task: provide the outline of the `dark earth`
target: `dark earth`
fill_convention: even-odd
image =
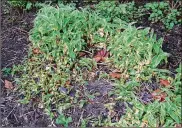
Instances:
[[[35,17],[36,12],[35,10],[27,12],[28,11],[21,11],[18,9],[13,9],[6,3],[2,3],[1,24],[2,22],[1,38],[2,42],[1,53],[1,68],[12,68],[12,66],[23,63],[24,58],[26,58],[28,49],[30,42],[28,39],[28,34],[29,30],[33,27],[33,21]],[[13,79],[10,75],[6,76],[2,74],[1,81],[1,97],[0,101],[1,103],[0,107],[1,111],[1,126],[6,127],[16,127],[20,126],[39,127],[56,126],[43,111],[42,109],[35,106],[33,102],[31,102],[27,105],[23,105],[18,102],[20,94],[15,91],[17,90],[11,91],[4,88],[4,80],[13,81]],[[116,102],[114,100],[114,96],[108,97],[108,92],[112,91],[113,87],[111,82],[100,80],[101,81],[90,82],[85,88],[85,92],[87,92],[91,95],[96,93],[100,95],[98,95],[90,101],[90,103],[83,106],[83,109],[78,108],[71,108],[65,112],[67,116],[73,115],[73,122],[77,122],[77,124],[71,124],[74,126],[78,126],[81,124],[80,119],[82,118],[86,118],[90,116],[95,117],[101,116],[103,120],[108,114],[112,114],[112,121],[114,122],[118,120],[125,112],[125,108],[128,103]],[[160,68],[168,69],[174,73],[182,59],[181,25],[175,26],[171,31],[167,31],[160,23],[151,24],[147,19],[148,18],[144,18],[141,23],[136,26],[149,27],[153,28],[158,37],[163,37],[164,41],[162,49],[166,52],[170,53],[167,65],[162,65]],[[140,88],[138,89],[137,94],[140,100],[145,103],[152,102],[151,94],[151,90],[156,90],[159,86],[155,83],[142,83]],[[114,113],[109,113],[108,109],[103,105],[110,102],[108,101],[113,99],[114,106]],[[91,126],[92,120],[86,125]]]

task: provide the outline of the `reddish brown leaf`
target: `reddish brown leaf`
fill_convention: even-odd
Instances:
[[[33,54],[41,54],[42,53],[39,48],[35,48],[32,50]]]
[[[86,55],[86,53],[84,52],[79,52],[79,57],[82,57]]]
[[[103,50],[98,51],[97,55],[99,55],[103,57],[108,57],[109,53],[110,52],[106,51],[106,49],[101,49]]]
[[[167,95],[165,92],[161,92],[161,91],[162,90],[159,89],[155,90],[152,94],[153,98],[160,101],[161,102],[165,101],[165,99]]]
[[[112,78],[120,79],[121,78],[121,74],[119,73],[112,72],[114,73],[110,73],[109,76]]]
[[[104,62],[106,57],[110,56],[109,55],[109,52],[104,49],[103,49],[99,51],[98,51],[96,55],[94,56],[94,60],[97,62],[101,61]]]
[[[102,56],[96,55],[96,57],[95,55],[93,59],[97,62],[101,61],[102,60]]]
[[[160,79],[160,85],[165,86],[165,87],[170,86],[170,82],[169,81],[164,79]]]
[[[12,82],[11,82],[7,80],[4,81],[5,87],[7,89],[13,89],[14,88]]]

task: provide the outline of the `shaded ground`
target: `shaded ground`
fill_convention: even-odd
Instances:
[[[1,68],[8,67],[12,68],[12,65],[20,64],[27,55],[27,51],[29,43],[28,36],[28,32],[33,26],[32,22],[35,16],[35,12],[26,12],[23,14],[17,10],[10,8],[7,4],[3,4],[2,13],[2,50],[1,48],[2,61]],[[74,126],[78,126],[81,124],[80,119],[83,118],[88,118],[88,126],[93,126],[91,125],[95,118],[101,117],[102,120],[109,115],[112,117],[112,122],[118,121],[121,116],[125,113],[126,103],[118,102],[114,101],[114,96],[108,96],[108,94],[113,88],[112,83],[104,81],[97,81],[91,82],[84,88],[84,92],[95,97],[90,100],[84,95],[83,99],[87,100],[87,104],[83,105],[83,108],[79,108],[79,106],[70,109],[65,112],[67,116],[72,116],[75,124],[71,124]],[[31,102],[27,105],[22,105],[17,102],[20,95],[15,92],[11,92],[5,89],[3,83],[5,79],[12,81],[11,75],[6,77],[2,77],[1,81],[1,85],[2,90],[0,102],[2,103],[0,107],[2,116],[2,126],[11,127],[23,126],[40,127],[54,126],[49,119],[44,113],[43,115],[43,110],[35,106],[33,102]],[[145,19],[144,18],[139,26],[147,27],[148,26],[154,28],[155,32],[158,37],[164,37],[163,50],[171,54],[168,60],[168,64],[160,67],[165,68],[174,71],[178,66],[181,61],[182,57],[182,53],[181,30],[181,26],[175,26],[173,30],[167,32],[164,28],[160,23],[152,24]],[[143,83],[137,93],[141,100],[141,101],[145,103],[152,102],[151,91],[156,90],[159,86],[155,83]],[[112,112],[107,109],[103,104],[114,103]],[[78,88],[75,88],[74,92]]]
[[[24,59],[27,55],[27,51],[29,43],[28,37],[28,33],[31,28],[33,27],[33,23],[32,22],[35,16],[35,12],[24,12],[24,14],[16,9],[12,9],[7,3],[2,3],[2,13],[1,15],[2,19],[1,24],[2,22],[1,38],[2,42],[1,55],[1,69],[6,67],[7,68],[11,68],[13,65],[20,64]],[[6,77],[2,75],[1,82],[1,96],[0,100],[1,106],[0,104],[2,126],[11,127],[25,126],[34,127],[45,127],[47,126],[51,123],[48,118],[45,114],[43,114],[42,110],[37,108],[33,106],[33,102],[27,105],[22,105],[17,102],[18,100],[19,94],[16,93],[16,91],[14,92],[9,91],[4,88],[4,81],[5,79],[11,81],[14,79],[9,75],[7,76]]]
[[[81,99],[80,97],[79,101],[85,101],[83,105],[84,106],[75,106],[65,111],[65,115],[69,116],[67,117],[72,117],[73,121],[71,125],[72,126],[80,126],[81,124],[81,120],[87,121],[86,122],[86,126],[89,127],[100,127],[94,124],[96,124],[99,119],[101,121],[99,122],[104,122],[105,119],[111,117],[111,121],[113,122],[117,122],[126,112],[126,103],[118,101],[115,100],[116,95],[110,93],[114,91],[114,87],[112,82],[108,81],[103,79],[104,80],[97,80],[93,82],[89,82],[88,85],[83,86],[83,88],[82,90],[78,89],[78,86],[75,87],[75,91],[76,90],[81,92]]]

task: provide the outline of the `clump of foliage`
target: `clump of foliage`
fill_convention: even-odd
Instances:
[[[34,7],[38,8],[41,7],[41,3],[40,5],[39,1],[34,0],[36,1],[32,0],[8,0],[7,2],[13,7],[27,10],[30,10]]]
[[[15,0],[8,0],[8,2],[11,6],[16,7],[25,7],[27,3],[27,1],[23,0],[17,0],[19,1]]]
[[[30,49],[28,58],[28,62],[21,66],[17,68],[12,72],[21,71],[23,77],[17,79],[17,84],[19,84],[24,97],[21,101],[23,103],[27,103],[31,100],[36,98],[40,101],[39,106],[43,106],[52,119],[54,118],[53,114],[50,107],[54,104],[57,108],[71,102],[68,94],[70,90],[69,84],[67,84],[70,79],[72,74],[71,71],[76,61],[77,54],[82,50],[89,44],[94,44],[107,39],[107,35],[100,36],[98,32],[99,28],[103,28],[111,34],[114,33],[113,28],[116,27],[121,28],[121,23],[109,24],[106,20],[99,17],[98,15],[89,13],[86,10],[78,11],[73,4],[67,5],[60,4],[57,8],[49,5],[45,5],[42,9],[40,9],[38,14],[34,21],[34,28],[30,32],[30,38],[32,45]],[[79,61],[79,65],[84,63],[83,61]],[[65,123],[71,122],[69,121],[65,121]]]
[[[143,29],[137,28],[125,22],[133,21],[133,14],[130,13],[126,5],[116,6],[114,2],[107,2],[103,6],[108,6],[104,10],[100,7],[103,3],[102,2],[97,6],[95,11],[91,11],[86,9],[77,10],[74,4],[66,5],[60,4],[55,7],[48,5],[44,5],[39,11],[34,21],[34,27],[30,32],[30,39],[32,43],[30,49],[28,57],[24,65],[18,66],[12,70],[13,74],[17,71],[21,73],[21,77],[16,79],[17,84],[20,85],[20,90],[23,95],[23,99],[19,101],[23,103],[29,103],[31,99],[37,101],[38,107],[44,108],[47,114],[57,123],[67,127],[72,120],[72,118],[64,115],[64,110],[69,108],[71,106],[83,106],[83,104],[78,101],[77,97],[71,97],[69,94],[72,88],[70,82],[81,82],[76,79],[77,77],[82,78],[82,68],[87,68],[88,72],[98,65],[94,60],[95,59],[85,57],[80,59],[79,54],[82,50],[89,48],[93,50],[95,46],[101,43],[105,45],[106,50],[110,53],[109,57],[105,60],[110,67],[118,70],[122,73],[122,77],[118,80],[115,80],[116,84],[116,94],[118,95],[117,100],[129,102],[134,106],[133,109],[127,108],[127,114],[122,117],[118,122],[112,123],[110,116],[103,122],[99,122],[100,126],[126,126],[173,126],[177,123],[180,123],[179,109],[180,105],[179,96],[180,95],[179,88],[180,74],[177,74],[175,79],[170,78],[174,86],[175,84],[175,90],[161,87],[161,89],[167,93],[166,102],[155,101],[150,104],[145,105],[138,100],[134,92],[137,86],[139,86],[141,81],[148,81],[153,77],[159,78],[165,76],[163,72],[157,68],[159,64],[167,59],[167,53],[163,52],[161,48],[162,43],[162,39],[157,40],[155,34],[149,28]],[[57,116],[52,111],[52,106],[60,114]],[[121,14],[119,14],[119,9],[123,10]],[[131,9],[135,6],[130,3]],[[116,7],[110,9],[109,11],[110,6],[114,6]],[[111,10],[115,10],[113,15]],[[178,95],[174,95],[175,92]]]
[[[181,23],[180,12],[178,9],[172,8],[170,6],[168,2],[155,2],[151,3],[147,3],[144,7],[145,7],[147,11],[149,11],[150,14],[149,19],[150,20],[153,22],[162,22],[165,26],[168,29],[172,29],[174,25],[179,24]]]
[[[158,40],[156,40],[156,36],[151,32],[149,34],[149,28],[143,29],[145,30],[141,29],[141,30],[131,26],[132,25],[128,25],[128,26],[124,31],[112,38],[108,48],[112,56],[112,60],[115,66],[122,72],[126,75],[132,76],[133,75],[138,78],[151,74],[157,67],[161,62],[162,61],[167,59],[167,53],[163,52],[161,48],[163,40],[162,39]]]
[[[129,23],[129,22],[134,21],[140,18],[143,14],[142,15],[143,10],[142,9],[138,9],[135,4],[134,2],[130,2],[121,4],[118,4],[114,1],[102,1],[100,2],[98,3],[100,4],[96,4],[95,9],[95,10],[100,16],[105,18],[109,21],[113,21],[111,20],[118,18]]]

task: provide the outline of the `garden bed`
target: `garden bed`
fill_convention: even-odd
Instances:
[[[70,13],[68,19],[73,18],[70,24],[74,23],[80,25],[75,19],[79,18],[85,27],[72,28],[72,32],[78,34],[76,39],[67,28],[59,31],[63,36],[68,36],[73,45],[68,44],[68,46],[64,46],[63,54],[56,51],[53,54],[52,49],[63,50],[58,48],[59,44],[63,39],[59,36],[54,39],[58,40],[50,46],[48,46],[51,41],[53,41],[54,37],[50,37],[49,32],[57,31],[53,27],[59,27],[52,25],[51,31],[41,27],[40,23],[46,27],[46,22],[44,18],[41,22],[41,15],[48,16],[49,25],[53,23],[50,19],[46,9],[48,9],[57,14],[58,8],[47,6],[43,7],[42,12],[39,12],[35,21],[36,14],[36,10],[26,11],[13,10],[7,3],[3,5],[2,22],[2,46],[1,50],[2,56],[2,60],[1,69],[4,69],[1,80],[2,89],[1,98],[1,104],[2,126],[10,127],[25,126],[36,127],[59,126],[82,127],[105,126],[178,126],[181,122],[180,113],[168,115],[172,112],[181,108],[180,103],[181,88],[179,85],[181,81],[180,77],[181,75],[178,68],[182,60],[181,24],[175,25],[171,30],[167,29],[161,22],[151,23],[147,17],[143,17],[135,24],[130,26],[131,28],[120,26],[121,28],[115,32],[114,27],[107,27],[113,24],[102,19],[101,17],[90,14],[88,14],[88,26],[94,27],[94,18],[103,21],[96,24],[96,30],[87,31],[84,16],[87,17],[87,13],[74,11],[74,9],[61,6],[66,15]],[[125,37],[131,30],[137,32],[132,34],[137,37],[138,45],[142,45],[143,38],[136,36],[141,34],[147,41],[155,42],[154,44],[160,45],[159,37],[164,39],[161,46],[161,54],[166,51],[170,56],[166,56],[167,62],[163,61],[159,62],[156,67],[151,66],[154,70],[150,72],[151,68],[146,70],[142,69],[147,72],[138,77],[134,75],[130,72],[130,68],[141,63],[129,60],[126,56],[128,51],[123,52],[124,47],[116,50],[118,39],[125,41],[122,37]],[[145,35],[150,35],[151,29],[149,33],[143,35],[144,31],[135,29],[132,26],[141,27],[151,27],[157,36],[156,40]],[[121,57],[134,65],[127,65],[128,71],[122,71],[121,58],[116,59],[118,53],[124,52]],[[150,57],[147,53],[147,49],[151,45],[142,47],[146,47],[140,54],[145,57]],[[74,44],[77,49],[73,52],[67,53]],[[77,33],[77,29],[83,31],[83,38]],[[174,103],[174,108],[168,111],[167,107]],[[148,120],[163,115],[159,120],[153,119],[155,122]],[[157,106],[165,112],[156,111],[155,108]],[[62,76],[63,78],[54,81],[54,78]],[[39,45],[43,42],[48,41],[46,45]],[[67,30],[71,36],[64,34]],[[67,61],[65,65],[59,60]],[[73,41],[80,38],[77,44]],[[108,25],[102,27],[103,22]],[[151,110],[152,115],[146,113]],[[137,48],[134,42],[132,47]],[[82,40],[83,46],[79,44]],[[113,36],[110,34],[113,29]],[[105,37],[105,39],[100,39],[100,37]],[[62,63],[63,67],[57,63]],[[125,47],[129,49],[131,47],[126,46]],[[141,59],[140,56],[135,59]],[[155,70],[161,70],[159,73]],[[44,37],[40,38],[39,34]],[[119,26],[117,22],[114,24]],[[108,42],[105,44],[100,42]],[[155,55],[159,55],[156,51]],[[144,62],[150,66],[148,62]],[[135,54],[130,55],[135,57]]]

